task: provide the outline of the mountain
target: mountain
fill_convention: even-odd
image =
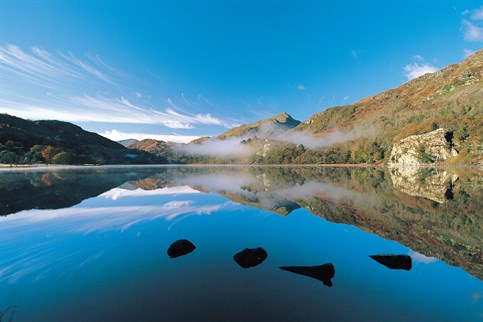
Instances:
[[[286,113],[281,113],[270,118],[236,127],[212,138],[201,138],[192,142],[198,147],[185,149],[183,153],[172,151],[169,161],[177,163],[235,163],[270,164],[359,164],[386,163],[397,165],[410,164],[414,165],[450,163],[457,164],[483,164],[483,153],[480,145],[483,139],[483,50],[480,50],[458,64],[449,65],[434,73],[429,73],[412,80],[400,86],[363,99],[350,105],[332,107],[311,116],[303,122],[299,122]],[[231,153],[224,155],[220,152],[238,150],[237,156]],[[218,155],[213,155],[213,151],[217,151]]]
[[[217,136],[218,139],[225,139],[233,137],[252,137],[256,136],[261,137],[269,137],[280,134],[286,131],[294,128],[300,124],[301,122],[292,118],[290,115],[284,112],[282,112],[274,116],[254,123],[246,124],[233,128]]]
[[[142,151],[129,149],[98,134],[86,131],[72,123],[51,120],[39,121],[26,120],[6,114],[0,114],[0,163],[22,163],[26,164],[35,163],[80,164],[118,164],[149,163],[165,163],[164,159]]]
[[[398,87],[363,99],[351,105],[334,107],[315,114],[297,126],[296,131],[314,134],[323,139],[324,135],[336,129],[344,133],[355,133],[356,138],[351,140],[350,145],[339,145],[335,149],[347,163],[355,163],[387,161],[393,144],[412,135],[420,135],[441,128],[447,133],[451,133],[451,140],[447,143],[457,149],[460,155],[454,160],[462,163],[482,161],[481,148],[483,136],[483,50],[480,50],[458,64],[449,65],[434,73],[425,74]]]

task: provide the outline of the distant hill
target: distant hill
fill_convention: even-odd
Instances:
[[[77,164],[121,164],[144,163],[165,163],[164,159],[145,152],[129,149],[98,134],[86,131],[72,123],[51,120],[41,121],[30,121],[6,114],[0,114],[0,163],[14,164],[19,163],[29,164],[36,163]]]
[[[134,143],[130,144],[127,146],[128,148],[142,150],[151,153],[158,154],[173,146],[177,145],[176,143],[161,141],[162,140],[148,139],[144,139],[144,140],[134,142]]]
[[[251,137],[255,136],[262,137],[270,137],[282,133],[286,131],[294,128],[300,124],[301,122],[292,118],[289,114],[283,112],[274,116],[254,123],[246,124],[233,128],[217,136],[218,139],[226,139],[232,137]]]
[[[140,142],[136,139],[124,139],[126,140],[121,140],[116,142],[126,147],[130,147],[128,146],[137,142]]]

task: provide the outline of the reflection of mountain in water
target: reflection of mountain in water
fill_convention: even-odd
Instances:
[[[324,218],[332,222],[349,224],[388,239],[394,240],[424,255],[441,259],[450,264],[459,266],[476,277],[483,278],[482,250],[483,240],[482,228],[483,219],[480,213],[483,205],[480,174],[460,171],[456,174],[433,170],[420,173],[419,177],[405,178],[386,171],[371,168],[281,167],[167,167],[163,168],[110,169],[106,168],[81,171],[14,172],[0,173],[0,214],[4,215],[22,210],[35,208],[52,209],[72,206],[87,198],[95,196],[115,187],[149,190],[181,186],[188,186],[199,191],[214,192],[239,203],[265,209],[280,215],[286,215],[299,208],[304,208],[313,214]]]
[[[324,218],[332,222],[349,224],[388,239],[394,240],[420,253],[441,259],[450,264],[459,266],[479,278],[483,278],[482,249],[482,218],[479,214],[482,204],[482,192],[477,173],[461,172],[455,175],[429,169],[421,175],[413,189],[418,189],[421,193],[412,195],[407,191],[385,171],[372,168],[283,167],[245,168],[192,168],[174,172],[170,171],[131,184],[145,187],[148,180],[151,189],[171,185],[188,185],[200,191],[215,192],[241,204],[259,207],[281,215],[288,215],[292,210],[303,207],[313,214]],[[427,195],[433,188],[435,192]]]
[[[0,173],[0,215],[3,216],[24,210],[35,209],[59,209],[73,206],[88,198],[94,197],[120,185],[128,180],[134,180],[142,178],[142,174],[118,169],[96,168],[98,169],[46,171],[9,171]]]

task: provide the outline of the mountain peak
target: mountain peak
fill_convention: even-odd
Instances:
[[[301,123],[300,121],[293,119],[290,115],[285,112],[281,112],[269,118],[261,120],[257,122],[246,124],[233,128],[222,134],[217,137],[220,139],[224,139],[230,137],[253,136],[268,136],[276,132],[282,132],[294,128]]]

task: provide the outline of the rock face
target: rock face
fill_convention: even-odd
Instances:
[[[401,255],[386,254],[382,255],[371,255],[370,257],[379,263],[391,269],[400,269],[409,271],[412,267],[412,260],[410,256],[406,255]]]
[[[268,255],[266,251],[261,247],[257,247],[259,248],[255,248],[251,249],[247,248],[240,252],[234,255],[234,260],[237,264],[246,269],[252,267],[256,266],[260,264],[266,259]]]
[[[405,138],[394,144],[391,153],[389,163],[389,167],[417,167],[426,164],[436,163],[458,155],[458,153],[452,146],[453,133],[445,130],[441,128],[421,135],[413,135]]]
[[[180,239],[182,240],[178,240],[171,244],[167,252],[170,258],[174,258],[182,256],[191,253],[196,247],[193,243],[185,239]]]
[[[322,281],[324,285],[331,287],[332,285],[332,279],[335,275],[335,269],[332,263],[325,264],[316,266],[281,266],[280,269],[291,272],[297,274],[303,275]]]

